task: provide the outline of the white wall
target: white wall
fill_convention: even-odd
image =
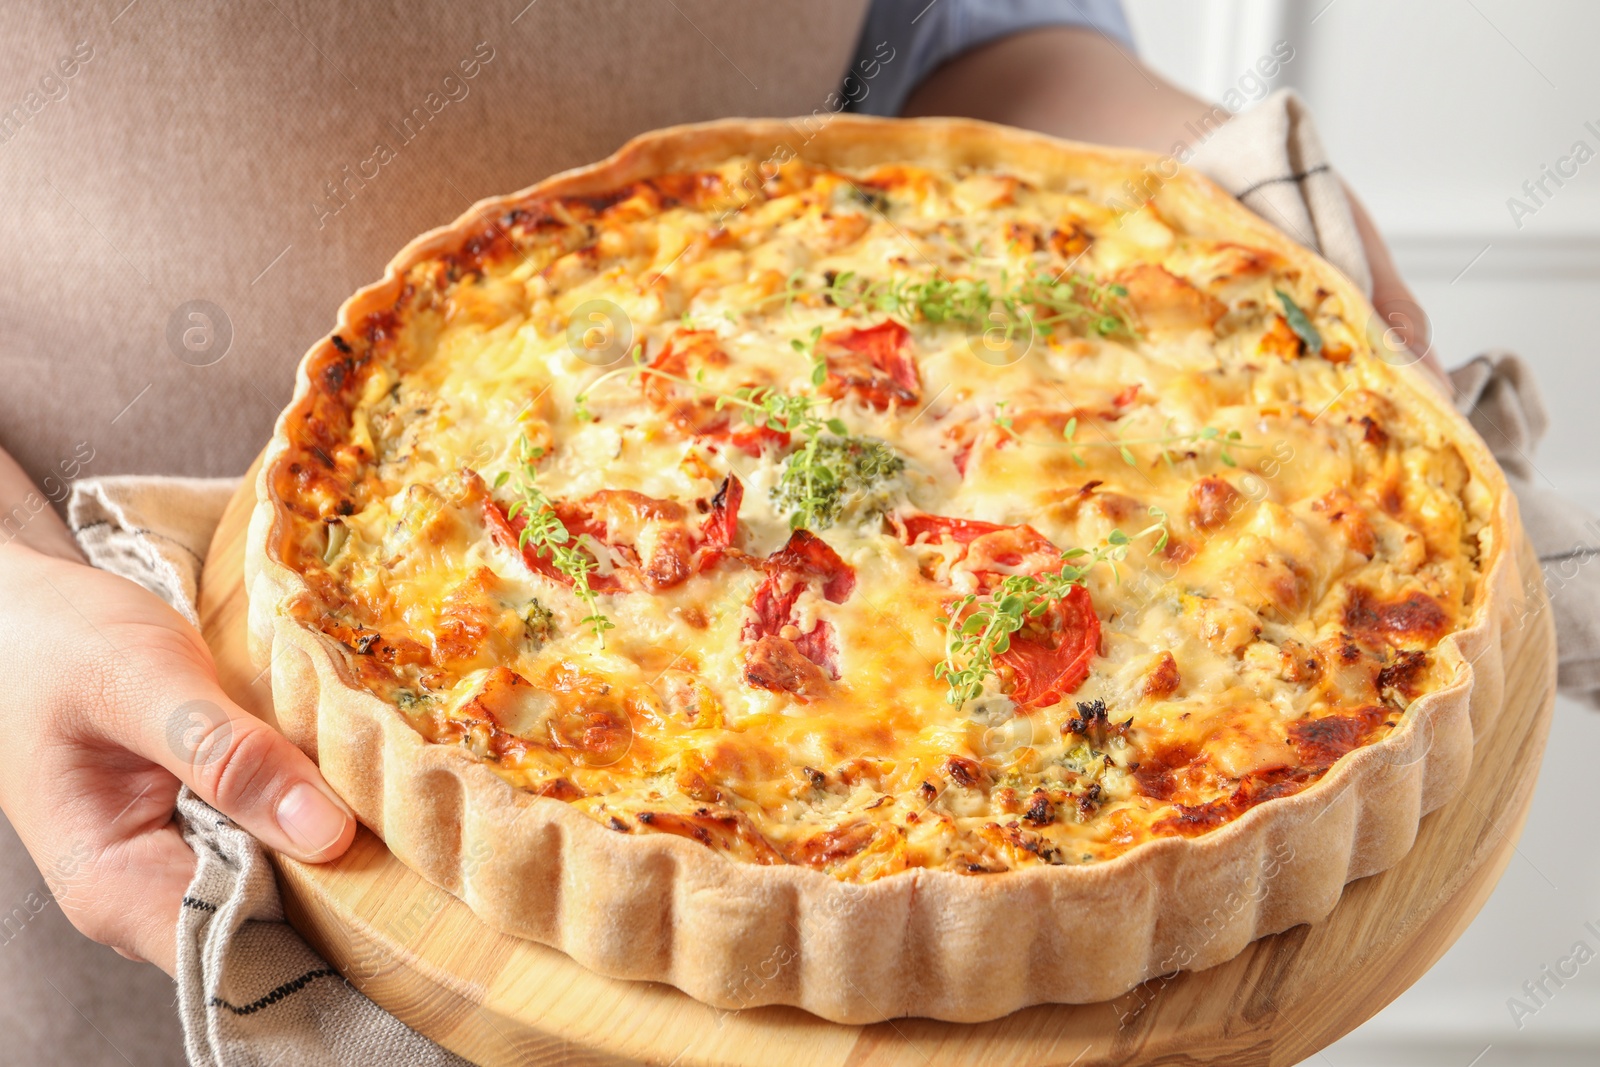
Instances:
[[[1142,51],[1155,66],[1191,91],[1216,99],[1280,39],[1296,49],[1276,84],[1292,86],[1310,103],[1332,159],[1369,206],[1431,318],[1437,347],[1448,365],[1495,346],[1516,350],[1536,368],[1551,409],[1554,427],[1534,458],[1543,483],[1600,512],[1600,197],[1600,4],[1526,0],[1125,0]],[[1343,1067],[1401,1065],[1474,1066],[1600,1064],[1600,958],[1593,961],[1518,1029],[1506,1002],[1583,938],[1600,950],[1585,921],[1600,927],[1600,771],[1600,714],[1562,701],[1520,852],[1477,921],[1434,969],[1383,1013],[1309,1063]],[[1520,187],[1571,151],[1580,138],[1598,154],[1536,204]],[[1516,224],[1505,202],[1514,195],[1536,210]]]

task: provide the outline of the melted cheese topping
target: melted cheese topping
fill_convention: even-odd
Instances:
[[[1184,234],[1151,201],[1132,211],[1000,173],[887,166],[855,173],[736,160],[711,173],[666,176],[595,198],[538,201],[506,215],[460,252],[414,267],[394,308],[370,318],[312,362],[313,392],[289,418],[291,454],[274,476],[292,517],[281,553],[314,591],[290,609],[344,647],[356,675],[435,743],[464,746],[511,783],[571,803],[617,831],[681,833],[742,861],[805,863],[853,881],[923,866],[974,872],[1108,859],[1154,836],[1201,833],[1316,780],[1347,750],[1384,738],[1414,698],[1455,676],[1432,650],[1471,611],[1489,501],[1451,442],[1405,410],[1392,370],[1373,357],[1351,309],[1271,251]],[[981,521],[1066,551],[1144,529],[1161,513],[1171,537],[1137,536],[1121,563],[1091,567],[1084,581],[1099,628],[1082,681],[1066,696],[1018,702],[1024,675],[1004,657],[980,696],[956,706],[939,676],[951,603],[1010,572],[1039,573],[1038,551],[1018,562],[995,538],[908,534],[915,515]],[[842,597],[821,575],[772,562],[793,536],[776,486],[798,438],[759,433],[709,398],[752,387],[816,395],[852,437],[888,444],[901,462],[840,494],[837,520],[813,531],[854,581]],[[1072,271],[1117,287],[1106,304],[1128,324],[1101,334],[1084,315],[1004,336],[906,307],[842,306],[822,291],[853,279],[987,281],[995,293]],[[571,586],[495,528],[514,494],[519,439],[544,449],[535,477],[592,563],[598,607],[614,626],[599,643]],[[716,495],[732,475],[743,490],[731,545],[706,532],[728,509]],[[1280,290],[1308,315],[1323,343],[1317,355],[1285,319]],[[636,345],[644,362],[701,384],[618,370]],[[1049,633],[1050,612],[1036,649],[1075,637]],[[814,356],[830,370],[813,386]]]

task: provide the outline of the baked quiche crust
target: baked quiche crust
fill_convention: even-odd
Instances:
[[[835,118],[819,129],[782,121],[727,121],[648,133],[603,162],[479,204],[452,225],[419,237],[341,308],[337,329],[308,353],[258,478],[246,563],[252,655],[271,671],[278,722],[399,858],[501,930],[553,945],[601,974],[671,983],[713,1006],[789,1004],[850,1024],[908,1015],[976,1022],[1034,1003],[1106,1000],[1155,975],[1222,963],[1256,938],[1326,916],[1348,881],[1389,868],[1409,850],[1420,818],[1449,799],[1469,767],[1474,721],[1501,705],[1500,625],[1515,594],[1516,503],[1482,441],[1417,372],[1381,361],[1381,325],[1348,280],[1203,179],[1140,153],[1094,148],[971,121]],[[977,378],[952,378],[943,404],[927,352],[904,369],[906,299],[875,294],[867,272],[829,271],[820,295],[778,254],[752,301],[783,299],[796,334],[790,357],[853,422],[816,433],[827,442],[888,442],[906,455],[894,499],[809,500],[797,532],[780,465],[802,424],[716,416],[793,383],[776,378],[716,383],[727,355],[693,358],[694,345],[739,349],[731,331],[686,316],[580,401],[596,434],[656,392],[669,439],[705,486],[668,512],[659,496],[562,475],[553,463],[574,416],[528,402],[529,476],[595,512],[620,488],[686,545],[662,558],[658,527],[614,551],[605,522],[582,545],[598,597],[579,604],[549,549],[522,545],[509,460],[455,445],[452,507],[481,517],[480,581],[552,587],[530,627],[554,625],[553,662],[627,653],[634,615],[614,603],[657,595],[736,598],[719,638],[734,651],[720,678],[706,656],[721,731],[793,722],[825,752],[865,752],[876,735],[900,767],[847,771],[795,758],[759,786],[773,811],[829,793],[820,822],[765,821],[730,795],[758,791],[682,745],[665,788],[627,781],[628,756],[588,710],[568,729],[540,721],[574,771],[559,775],[506,724],[505,689],[567,686],[548,670],[535,683],[480,655],[496,622],[478,622],[456,661],[440,656],[437,612],[413,655],[379,608],[341,613],[359,573],[344,540],[373,547],[370,571],[397,572],[382,531],[410,521],[378,500],[350,499],[349,471],[377,470],[376,400],[421,414],[427,403],[370,372],[419,306],[419,283],[480,310],[497,292],[453,286],[539,228],[577,229],[627,205],[617,191],[728,171],[736,159],[781,182],[835,181],[862,205],[805,216],[809,250],[850,248],[879,217],[905,241],[874,192],[941,181],[979,217],[1023,187],[1081,204],[1085,226],[1010,232],[1005,255],[1039,245],[1071,266],[1112,220],[1136,231],[1154,216],[1188,243],[1135,232],[1135,255],[1095,267],[1115,288],[1072,290],[1054,331],[1026,321],[1033,355],[1092,370],[1099,344],[1159,342],[1195,366],[1162,382],[1163,395],[1203,386],[1219,328],[1245,346],[1255,424],[1118,429],[1138,393],[1080,397],[1045,414],[1022,402],[978,418],[984,374],[1000,379],[1018,366],[1004,345]],[[1039,611],[1084,648],[1022,628],[961,694],[951,673],[977,662],[936,630],[931,661],[869,689],[850,688],[879,661],[856,651],[874,642],[838,608],[879,596],[869,625],[894,633],[921,612],[968,613],[998,602],[1005,575],[1035,580],[1076,564],[1019,562],[1092,539],[1109,559]],[[1239,471],[1263,475],[1276,403],[1303,427],[1332,411],[1369,444],[1404,425],[1415,457],[1448,456],[1444,473],[1389,459],[1393,501],[1364,508],[1329,484],[1295,516],[1269,499],[1241,501]],[[912,745],[915,719],[837,739],[865,696],[988,723],[1025,723],[1027,736]],[[1166,646],[1105,608],[1137,594],[1146,619],[1188,615],[1194,647]],[[1261,549],[1213,562],[1213,583],[1245,570],[1233,601],[1171,576],[1248,537]],[[1033,475],[1076,486],[1078,499],[1004,506]],[[1320,412],[1280,368],[1307,359],[1328,375]],[[1448,517],[1440,540],[1397,497],[1409,489]],[[940,432],[919,446],[883,421],[926,417]],[[755,214],[774,199],[758,180],[724,220]],[[623,625],[592,637],[582,612],[602,602]],[[1257,667],[1270,684],[1213,686],[1216,663],[1242,678]],[[1404,556],[1409,565],[1354,582],[1365,561]],[[1190,717],[1222,703],[1235,712],[1197,735]],[[1121,586],[1164,561],[1162,592]],[[1111,469],[1148,483],[1140,493],[1094,476]],[[1184,494],[1175,507],[1158,482],[1180,468]],[[472,592],[462,571],[429,608]],[[1297,555],[1285,545],[1310,524],[1322,535]],[[1112,429],[1097,453],[1078,421]],[[894,565],[909,576],[883,590],[871,578]],[[1198,242],[1214,255],[1207,265],[1183,259]],[[309,530],[348,530],[308,549]],[[1300,644],[1275,619],[1309,626]],[[651,684],[676,668],[669,646]],[[553,505],[575,532],[588,519]],[[1290,729],[1259,727],[1276,709]],[[946,678],[926,668],[948,651]],[[1228,322],[1253,307],[1250,329]]]

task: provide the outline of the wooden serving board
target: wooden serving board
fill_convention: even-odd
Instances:
[[[666,985],[615,980],[592,973],[554,948],[491,931],[462,903],[407,869],[364,827],[342,859],[319,867],[274,857],[289,919],[336,968],[372,999],[419,1031],[485,1067],[531,1064],[611,1064],[911,1067],[1052,1064],[1067,1067],[1148,1064],[1288,1065],[1298,1063],[1370,1018],[1429,969],[1475,917],[1509,861],[1530,804],[1554,703],[1554,635],[1536,561],[1524,542],[1519,554],[1525,587],[1533,589],[1528,609],[1506,635],[1506,706],[1482,723],[1465,792],[1424,820],[1412,851],[1396,868],[1350,885],[1327,920],[1257,941],[1232,961],[1208,970],[1147,983],[1113,1002],[1075,1006],[1037,1006],[982,1025],[903,1019],[865,1026],[836,1025],[793,1008],[767,1007],[732,1012],[713,1009]],[[245,708],[273,722],[269,679],[247,656],[242,559],[256,476],[253,468],[223,518],[205,562],[199,612],[224,688]]]

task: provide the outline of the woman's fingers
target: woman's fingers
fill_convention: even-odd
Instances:
[[[81,722],[93,732],[99,744],[129,751],[165,769],[269,847],[305,861],[320,862],[340,855],[354,838],[354,816],[324,781],[314,763],[278,732],[231,701],[216,682],[214,670],[191,627],[164,605],[139,589],[145,621],[171,624],[118,628],[112,636],[133,638],[122,654],[97,662],[95,691],[105,694],[102,707],[81,707]]]
[[[1372,303],[1384,325],[1385,343],[1396,349],[1407,349],[1446,391],[1450,392],[1447,375],[1432,343],[1431,323],[1413,293],[1402,278],[1387,245],[1361,202],[1346,185],[1345,189],[1354,222],[1366,253],[1373,279]]]
[[[180,781],[273,849],[312,862],[340,855],[354,837],[355,818],[324,782],[313,762],[275,731],[240,708],[222,692],[201,637],[177,612],[137,584],[14,542],[0,548],[0,633],[0,665],[12,686],[0,707],[0,726],[11,744],[12,757],[0,762],[0,804],[41,869],[63,911],[85,934],[169,969],[174,966],[174,924],[196,862],[172,818]]]
[[[152,594],[125,580],[80,567],[56,564],[51,588],[72,603],[91,605],[97,618],[90,634],[76,637],[96,652],[81,665],[75,690],[61,710],[81,739],[133,753],[162,767],[271,848],[306,861],[319,862],[341,855],[355,835],[354,816],[323,780],[315,764],[282,735],[235,704],[220,688],[207,649],[191,625]]]
[[[176,923],[187,888],[193,877],[196,859],[173,823],[106,845],[89,860],[81,876],[63,879],[51,886],[61,910],[81,932],[129,957],[149,961],[171,975],[175,973]]]
[[[124,741],[137,752],[168,769],[204,799],[270,847],[305,861],[320,862],[340,855],[354,838],[355,817],[322,779],[314,763],[282,735],[229,700],[211,679],[194,670],[189,678],[164,677],[165,700],[156,704],[150,717]]]

